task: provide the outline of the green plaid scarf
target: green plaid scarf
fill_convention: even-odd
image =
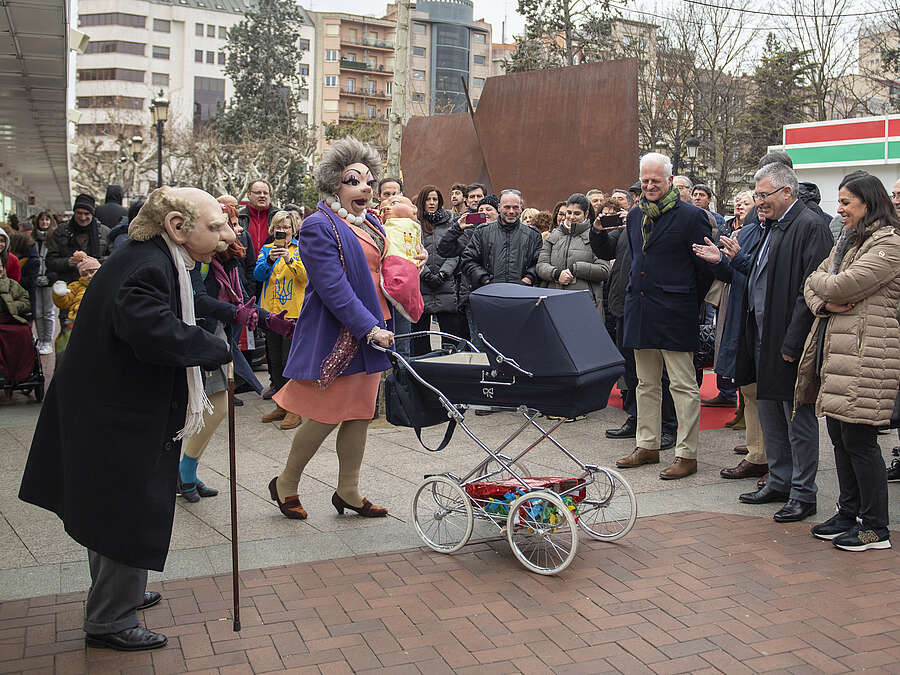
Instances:
[[[649,201],[642,195],[639,201],[639,207],[643,215],[642,226],[642,237],[643,239],[642,250],[645,250],[651,235],[653,225],[658,218],[673,208],[679,200],[679,192],[673,185],[657,202]]]

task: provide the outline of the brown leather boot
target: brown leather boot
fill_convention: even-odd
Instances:
[[[693,474],[697,472],[697,463],[696,459],[689,459],[681,457],[676,457],[674,461],[660,473],[660,478],[664,480],[680,479]]]
[[[278,406],[276,406],[275,410],[265,414],[261,417],[261,421],[264,423],[283,420],[286,416],[288,414],[286,410],[283,409]]]
[[[659,463],[659,450],[651,450],[637,447],[631,454],[616,461],[617,468],[633,468],[641,466],[645,464],[654,464]]]
[[[759,478],[768,472],[767,464],[758,464],[752,463],[746,460],[742,460],[737,466],[732,468],[725,468],[721,469],[720,474],[722,478],[731,479],[741,479],[755,477]]]
[[[288,412],[278,427],[282,430],[288,430],[293,429],[300,425],[302,421],[302,417],[301,416],[291,412]]]
[[[742,429],[745,428],[744,417],[744,399],[742,394],[740,397],[739,404],[732,419],[725,423],[725,426],[731,428],[738,428]],[[736,425],[743,425],[739,427]]]

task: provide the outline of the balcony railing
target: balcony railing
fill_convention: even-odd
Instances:
[[[352,39],[342,37],[341,42],[343,44],[367,48],[390,50],[394,51],[394,43],[390,41],[376,40],[350,40]]]
[[[339,121],[366,121],[375,122],[381,124],[388,124],[388,118],[384,115],[371,116],[364,114],[356,114],[345,111],[341,111],[339,114]]]
[[[387,75],[392,75],[394,71],[387,69],[385,65],[370,66],[364,62],[347,59],[340,59],[340,67],[343,69],[359,70],[363,71],[379,73]]]
[[[374,91],[363,89],[353,89],[342,87],[340,89],[341,94],[351,96],[366,98],[391,99],[392,96],[383,91]]]

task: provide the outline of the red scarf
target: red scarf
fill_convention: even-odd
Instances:
[[[254,251],[257,255],[269,234],[268,229],[269,225],[268,216],[268,209],[264,210],[259,210],[248,204],[248,213],[250,218],[248,231],[250,235],[252,244],[254,248]]]

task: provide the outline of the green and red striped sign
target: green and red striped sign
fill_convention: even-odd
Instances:
[[[788,152],[797,168],[824,166],[879,164],[900,162],[900,115],[839,120],[785,126],[783,131],[784,149]]]

